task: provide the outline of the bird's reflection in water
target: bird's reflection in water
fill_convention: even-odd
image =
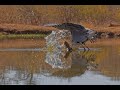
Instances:
[[[55,51],[55,52],[18,52],[10,52],[0,53],[6,56],[6,58],[2,58],[1,62],[2,63],[3,63],[1,67],[0,65],[0,85],[11,84],[29,84],[27,85],[39,84],[41,83],[44,76],[46,77],[50,77],[67,78],[65,79],[69,78],[82,75],[86,70],[91,69],[89,70],[94,69],[96,68],[95,59],[96,59],[95,54],[89,51],[87,52],[78,51],[66,52],[59,52]],[[11,56],[14,55],[14,56],[12,59]],[[4,62],[2,62],[2,61],[6,61]]]
[[[46,61],[45,59],[46,63],[47,63],[53,67],[51,68],[58,68],[60,69],[52,73],[52,76],[54,76],[66,78],[70,78],[76,76],[82,75],[86,70],[90,70],[95,69],[97,68],[97,64],[95,62],[95,54],[92,53],[88,51],[84,52],[80,51],[70,51],[72,52],[56,53],[58,52],[54,53],[50,53],[48,52],[46,56]]]

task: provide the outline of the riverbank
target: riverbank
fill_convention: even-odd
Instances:
[[[59,30],[59,29],[52,27],[42,26],[32,25],[16,24],[0,24],[0,39],[36,39],[43,38],[48,35],[53,31],[55,30]],[[111,38],[115,38],[119,39],[120,37],[120,27],[118,26],[114,27],[114,26],[111,27],[107,26],[105,27],[99,26],[91,28],[90,29],[97,31],[98,35],[97,33],[97,38],[102,39]]]

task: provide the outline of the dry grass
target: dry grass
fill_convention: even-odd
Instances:
[[[90,23],[94,25],[103,25],[110,22],[111,21],[119,21],[120,15],[120,10],[115,8],[110,8],[110,5],[9,5],[3,5],[5,6],[0,6],[0,23],[10,23],[25,24],[29,24],[38,25],[47,23],[51,23],[55,22],[56,23],[73,22],[77,23],[86,22]]]
[[[99,32],[111,32],[116,33],[120,33],[120,27],[111,27],[105,26],[107,27],[95,27],[91,28]]]
[[[19,31],[32,30],[36,30],[45,31],[58,30],[56,28],[52,27],[47,27],[34,25],[30,25],[20,24],[0,24],[0,29],[7,30],[15,30]]]

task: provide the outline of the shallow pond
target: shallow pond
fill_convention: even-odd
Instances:
[[[29,40],[11,40],[13,41],[8,40],[0,41],[0,85],[8,85],[6,84],[12,85],[17,85],[15,84],[22,85],[75,85],[88,85],[86,84],[93,85],[120,85],[120,44],[115,44],[115,43],[119,42],[119,40],[115,41],[110,40],[109,43],[113,43],[113,44],[109,44],[104,42],[103,43],[99,41],[95,44],[91,45],[89,45],[90,49],[90,51],[86,51],[84,52],[81,48],[72,52],[61,52],[63,53],[52,52],[42,51],[41,49],[43,45],[44,47],[43,42],[45,41],[39,40],[33,40],[33,42]],[[38,46],[41,45],[42,45],[42,46]]]

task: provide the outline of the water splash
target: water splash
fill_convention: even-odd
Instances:
[[[49,51],[54,51],[61,52],[63,48],[64,49],[65,48],[63,44],[60,43],[60,40],[64,39],[66,37],[70,37],[71,33],[67,30],[59,30],[57,31],[52,31],[52,33],[46,37],[45,36],[46,42],[46,49]]]
[[[95,54],[91,53],[85,53],[87,54],[81,53],[80,55],[78,51],[70,52],[70,54],[68,50],[68,52],[57,52],[53,51],[55,52],[47,52],[46,55],[45,62],[49,64],[52,68],[56,68],[63,69],[65,70],[66,68],[66,70],[71,68],[73,66],[78,66],[79,68],[79,66],[84,68],[85,66],[85,70],[91,70],[96,69],[98,65],[97,64],[95,61],[96,57]],[[65,56],[68,54],[68,55],[66,58]]]
[[[45,62],[52,66],[52,68],[56,68],[65,69],[71,68],[71,66],[69,65],[66,66],[66,62],[65,61],[67,60],[61,60],[65,58],[60,59],[62,58],[60,57],[65,57],[63,55],[65,48],[64,44],[60,43],[61,40],[67,37],[69,37],[70,40],[71,34],[68,30],[59,30],[57,31],[52,31],[52,33],[46,37],[45,36],[46,42],[46,47],[47,53],[46,57]],[[89,67],[93,65],[88,65],[89,70],[91,68],[93,67]],[[63,41],[65,41],[64,39]]]
[[[67,37],[70,37],[71,34],[70,33],[68,30],[59,30],[57,31],[52,31],[52,33],[46,37],[45,36],[46,42],[46,48],[48,52],[47,53],[45,62],[50,64],[52,67],[53,68],[66,68],[64,69],[69,68],[71,68],[69,66],[65,66],[65,62],[62,62],[61,57],[61,56],[63,52],[63,50],[65,50],[66,49],[63,43],[60,43],[61,40]]]
[[[64,60],[63,55],[62,53],[56,52],[48,52],[47,51],[46,56],[45,62],[52,66],[52,68],[66,69],[71,68],[71,65],[67,64],[67,62],[68,61]]]

